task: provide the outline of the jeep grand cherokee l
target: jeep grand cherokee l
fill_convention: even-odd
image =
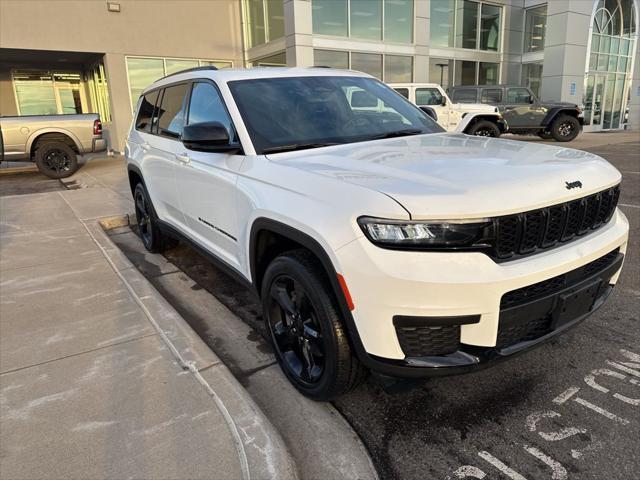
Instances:
[[[264,68],[218,71],[200,68],[162,78],[142,92],[125,152],[141,238],[149,251],[160,251],[171,237],[183,239],[256,291],[261,298],[264,320],[278,360],[286,376],[305,396],[329,400],[360,382],[367,369],[392,377],[421,377],[462,373],[530,348],[580,322],[603,303],[617,281],[627,245],[628,222],[617,207],[621,174],[602,158],[585,152],[531,143],[447,133],[418,108],[380,82],[364,74],[326,69]],[[377,106],[362,110],[348,101],[358,90],[359,101]]]

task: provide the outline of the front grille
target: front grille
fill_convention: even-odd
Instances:
[[[565,288],[569,283],[574,284],[579,282],[597,272],[603,270],[614,262],[618,255],[619,249],[617,249],[573,271],[524,287],[505,293],[501,300],[500,306],[501,310],[518,305],[523,304],[531,300],[542,297]]]
[[[458,350],[460,343],[460,325],[453,326],[431,327],[424,326],[414,327],[400,327],[396,326],[396,331],[399,342],[406,357],[418,357],[449,354]]]
[[[492,255],[499,260],[503,260],[533,253],[539,250],[552,247],[559,242],[565,242],[594,230],[607,223],[612,216],[616,208],[620,192],[619,185],[584,198],[519,214],[494,218],[495,238]]]

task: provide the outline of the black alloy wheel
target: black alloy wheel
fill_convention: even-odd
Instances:
[[[137,184],[140,188],[137,187],[135,191],[135,211],[139,233],[145,247],[149,250],[153,247],[153,234],[151,213],[150,210],[144,189],[141,184]]]
[[[577,118],[569,115],[562,115],[553,122],[551,129],[551,134],[556,141],[565,142],[575,139],[579,133],[580,129],[580,124]]]
[[[35,155],[35,162],[40,172],[50,178],[56,179],[60,179],[68,177],[77,171],[78,165],[77,154],[70,146],[63,142],[59,141],[49,141],[38,144]]]
[[[54,149],[49,151],[43,159],[43,163],[47,169],[56,172],[56,174],[60,174],[62,172],[68,172],[70,169],[70,160],[65,152],[57,149]]]
[[[500,130],[493,122],[482,120],[477,122],[470,128],[469,133],[471,135],[485,137],[489,137],[496,138],[500,136]]]
[[[324,339],[316,311],[308,294],[300,282],[288,275],[282,274],[272,282],[269,294],[269,313],[268,318],[269,326],[275,348],[284,368],[298,381],[304,385],[312,386],[318,382],[324,373],[326,351]]]

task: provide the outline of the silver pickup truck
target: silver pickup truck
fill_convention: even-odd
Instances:
[[[78,156],[84,154],[106,150],[106,141],[102,137],[102,124],[98,114],[73,114],[69,115],[47,115],[0,117],[0,161],[31,161],[35,162],[40,172],[49,177],[58,179],[70,176],[78,169]]]

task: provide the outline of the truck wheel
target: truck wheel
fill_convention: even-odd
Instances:
[[[579,133],[580,129],[579,121],[575,117],[568,115],[559,115],[557,119],[551,124],[551,134],[556,141],[563,142],[567,142],[576,138]]]
[[[500,136],[500,131],[498,127],[493,123],[489,121],[485,120],[480,120],[470,127],[467,133],[470,135],[489,137],[496,137],[496,138]]]
[[[35,155],[35,162],[40,172],[50,178],[55,179],[59,179],[68,177],[77,171],[78,167],[77,155],[70,146],[63,142],[57,141],[48,141],[38,146]]]
[[[345,328],[338,313],[333,295],[323,274],[323,270],[316,258],[305,250],[294,250],[276,257],[267,268],[263,279],[261,296],[264,319],[278,362],[289,381],[304,395],[315,400],[326,401],[346,392],[364,380],[367,372],[351,352]]]
[[[158,227],[157,216],[145,187],[141,182],[136,185],[134,192],[134,199],[136,219],[140,237],[146,249],[152,253],[160,253],[174,245],[174,241],[163,234]]]

